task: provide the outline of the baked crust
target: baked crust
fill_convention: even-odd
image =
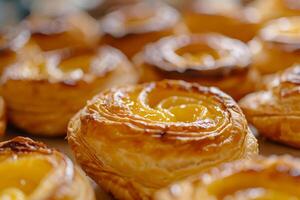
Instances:
[[[275,73],[279,71],[287,68],[296,63],[300,63],[299,54],[300,44],[299,29],[300,17],[286,17],[273,20],[268,23],[263,27],[258,35],[250,44],[250,48],[253,54],[253,67],[258,70],[262,74],[268,74]]]
[[[94,179],[102,188],[111,193],[118,199],[150,199],[153,192],[173,182],[195,174],[224,162],[249,157],[258,152],[258,146],[255,138],[250,131],[242,112],[232,98],[215,88],[202,87],[194,83],[166,80],[168,81],[155,82],[129,87],[116,88],[101,93],[88,103],[86,107],[74,116],[68,126],[68,139],[77,160],[90,177]]]
[[[93,189],[90,183],[84,174],[78,167],[73,165],[69,158],[54,149],[50,149],[42,143],[36,142],[28,138],[21,137],[17,137],[11,140],[0,143],[0,170],[1,176],[0,185],[0,198],[35,200],[35,199],[44,200],[48,199],[57,200],[65,199],[66,200],[95,200]]]
[[[255,36],[257,31],[259,28],[256,17],[250,10],[246,10],[240,1],[222,2],[217,2],[202,0],[195,1],[189,1],[191,2],[183,12],[184,21],[187,26],[192,33],[206,33],[213,32],[223,34],[227,36],[241,40],[245,42],[249,41]]]
[[[196,200],[203,199],[207,200],[226,199],[231,199],[235,200],[242,199],[297,199],[300,197],[300,193],[298,189],[300,184],[299,178],[300,170],[300,160],[289,156],[272,156],[268,158],[264,157],[257,157],[251,160],[241,160],[229,163],[202,174],[198,178],[190,179],[178,183],[174,183],[167,188],[157,192],[154,199],[157,200]]]
[[[248,95],[240,100],[239,104],[245,114],[248,121],[255,126],[260,134],[272,140],[298,148],[300,147],[299,124],[300,117],[299,116],[300,110],[298,101],[299,95],[299,83],[300,66],[295,66],[275,75],[271,75],[266,77],[261,88],[266,89]]]
[[[144,2],[120,7],[116,10],[108,14],[101,19],[101,24],[104,35],[100,43],[102,43],[110,45],[119,49],[130,58],[142,49],[148,43],[153,42],[164,36],[186,32],[186,28],[181,21],[180,14],[173,8],[165,4],[155,2],[147,3]]]
[[[135,83],[137,78],[136,73],[130,63],[120,51],[108,46],[104,46],[96,49],[92,49],[81,51],[57,52],[47,56],[40,54],[36,55],[34,59],[29,59],[19,62],[8,68],[3,75],[1,84],[2,88],[3,96],[7,104],[8,112],[8,117],[11,123],[29,133],[48,136],[65,135],[68,121],[78,110],[84,106],[86,101],[102,90],[115,86],[126,84]]]
[[[136,67],[140,75],[140,82],[145,82],[169,79],[184,80],[190,82],[196,82],[203,85],[219,87],[222,90],[237,99],[254,90],[254,84],[259,77],[255,71],[250,69],[251,61],[251,54],[246,44],[242,42],[217,34],[192,34],[190,35],[184,35],[167,37],[147,46],[143,52],[136,56],[133,60]]]

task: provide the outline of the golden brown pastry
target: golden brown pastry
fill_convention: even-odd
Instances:
[[[103,17],[101,21],[102,27],[104,34],[103,38],[100,42],[110,45],[119,49],[130,58],[144,47],[148,43],[155,41],[162,37],[186,31],[186,30],[181,21],[179,13],[173,8],[164,4],[151,2],[152,3],[141,3],[133,4],[121,7]]]
[[[0,143],[0,199],[3,200],[65,200],[95,200],[93,188],[86,177],[80,169],[71,162],[68,157],[57,151],[49,148],[43,144],[24,137],[17,137],[11,140]]]
[[[60,51],[72,48],[72,51],[89,48],[96,46],[100,37],[99,26],[96,20],[92,18],[84,12],[77,12],[55,17],[35,16],[30,16],[23,21],[15,28],[2,34],[0,38],[0,75],[6,67],[19,61],[30,58],[35,59],[36,54],[47,53],[60,50]]]
[[[68,48],[84,48],[88,47],[95,46],[99,40],[100,34],[100,28],[96,20],[91,17],[87,14],[83,12],[77,12],[55,17],[30,16],[22,22],[19,28],[25,33],[20,32],[25,35],[24,40],[27,39],[27,42],[31,42],[37,44],[41,50],[45,51],[49,51]]]
[[[250,69],[251,61],[251,54],[246,44],[242,42],[217,34],[195,34],[189,35],[172,36],[164,38],[155,43],[148,45],[143,52],[138,55],[133,59],[138,71],[140,75],[140,82],[146,82],[167,79],[176,79],[199,83],[204,85],[220,87],[219,88],[237,99],[254,90],[254,82],[258,80],[258,75],[255,71]]]
[[[300,99],[300,66],[295,66],[284,71],[284,72],[274,75],[266,77],[269,82],[263,81],[265,90],[259,91],[248,95],[240,100],[239,104],[246,116],[249,122],[255,126],[260,134],[275,141],[299,148],[300,146],[300,138],[299,134],[300,130],[299,126],[300,118],[300,109],[299,105]]]
[[[273,156],[269,157],[257,157],[251,160],[241,160],[226,164],[202,174],[197,178],[193,179],[189,179],[181,182],[172,184],[167,188],[158,192],[155,196],[154,200],[236,200],[252,200],[256,199],[271,200],[275,200],[300,199],[300,194],[299,190],[300,184],[299,180],[300,168],[300,160],[289,156]]]
[[[96,49],[81,51],[69,52],[66,54],[56,53],[49,56],[36,55],[35,59],[31,59],[20,62],[8,68],[3,75],[1,84],[3,95],[8,107],[8,117],[11,123],[29,133],[48,136],[62,135],[66,133],[67,124],[70,118],[80,109],[85,105],[86,101],[100,91],[114,86],[135,83],[137,78],[134,70],[124,55],[120,52],[112,47],[105,46]]]
[[[259,25],[257,21],[255,16],[252,16],[251,12],[247,12],[241,3],[237,1],[227,1],[219,2],[221,1],[201,0],[194,0],[185,10],[183,16],[185,22],[190,31],[194,33],[201,33],[214,32],[222,34],[244,41],[248,41],[252,39],[256,34]]]
[[[194,83],[167,80],[159,82],[154,82],[128,87],[122,87],[105,91],[97,96],[70,121],[68,129],[68,140],[78,161],[87,173],[91,177],[107,191],[112,193],[118,199],[130,200],[139,199],[149,199],[153,192],[173,182],[195,174],[224,162],[250,157],[258,152],[256,139],[249,130],[246,120],[240,109],[232,98],[215,88],[204,87]]]
[[[281,17],[295,16],[299,16],[300,14],[300,2],[297,0],[255,0],[248,5],[253,11],[262,23],[263,23],[271,19],[273,19]]]
[[[255,40],[251,41],[250,46],[253,53],[253,67],[263,74],[267,74],[276,72],[287,68],[291,66],[292,64],[300,62],[300,56],[299,52],[300,42],[299,30],[300,17],[291,17],[287,18],[282,18],[271,21],[261,30],[259,35]]]

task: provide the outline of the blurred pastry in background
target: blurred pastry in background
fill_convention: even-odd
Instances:
[[[68,127],[68,140],[77,160],[85,171],[91,177],[107,191],[113,194],[115,198],[124,200],[149,199],[155,191],[184,178],[194,175],[222,163],[244,158],[249,158],[258,153],[258,145],[254,136],[251,132],[241,110],[232,98],[219,90],[215,88],[204,87],[197,84],[180,81],[165,80],[160,82],[154,82],[132,86],[115,88],[101,93],[92,100],[78,113],[71,120]]]
[[[120,7],[116,10],[104,16],[100,21],[104,35],[101,43],[110,45],[119,49],[130,58],[144,47],[148,43],[153,42],[162,37],[178,33],[186,32],[186,28],[182,23],[180,14],[173,8],[165,4],[156,2],[143,2],[141,3],[133,4]]]
[[[42,51],[50,51],[63,49],[68,48],[83,48],[92,47],[96,46],[100,38],[100,27],[96,20],[84,12],[76,12],[74,13],[68,13],[64,15],[51,17],[35,15],[30,16],[25,19],[20,25],[19,29],[23,30],[28,32],[28,42],[32,42],[38,45]],[[20,31],[17,28],[16,31]]]
[[[2,77],[1,84],[3,96],[7,104],[8,112],[8,117],[11,123],[17,127],[31,134],[50,136],[65,135],[68,121],[79,109],[85,105],[86,101],[102,90],[115,86],[135,83],[137,79],[136,73],[126,57],[118,50],[108,46],[82,51],[57,52],[46,56],[42,54],[35,56],[35,59],[29,59],[21,61],[7,68]]]
[[[217,34],[188,34],[190,35],[171,36],[167,37],[147,46],[142,53],[135,56],[133,60],[140,77],[140,82],[145,82],[169,79],[184,80],[190,82],[196,82],[203,85],[212,86],[216,86],[236,99],[238,99],[255,89],[254,84],[259,78],[258,73],[251,69],[251,54],[247,45],[241,41],[233,39]]]
[[[248,41],[252,39],[256,34],[258,27],[257,18],[255,14],[251,12],[251,9],[245,9],[242,4],[238,1],[229,0],[220,2],[219,0],[195,0],[183,10],[183,17],[185,22],[189,29],[193,33],[201,33],[214,32],[222,34],[244,41]]]
[[[160,191],[154,197],[155,200],[207,200],[226,199],[230,200],[261,199],[300,199],[300,193],[298,189],[300,186],[299,178],[300,168],[300,161],[297,157],[285,156],[256,157],[251,160],[241,160],[226,164],[199,175],[198,178],[188,179],[182,182],[174,183],[167,188]]]
[[[300,16],[298,17],[293,17],[281,18],[273,20],[266,24],[261,30],[258,35],[254,40],[250,42],[250,48],[252,52],[253,56],[253,67],[258,70],[262,74],[267,74],[274,73],[287,68],[296,63],[300,63],[300,51],[299,53],[300,45]]]
[[[42,143],[36,142],[28,138],[18,137],[11,140],[0,143],[0,174],[1,178],[0,183],[0,199],[3,200],[7,199],[12,200],[40,200],[44,199],[59,200],[65,199],[68,200],[95,200],[94,191],[89,181],[83,173],[78,167],[73,165],[72,161],[68,157],[54,149],[49,148]]]
[[[0,37],[0,75],[6,67],[20,60],[36,59],[36,55],[43,53],[47,53],[55,51],[69,50],[72,49],[72,51],[96,47],[101,36],[99,25],[97,21],[84,12],[78,12],[76,13],[70,13],[63,16],[56,17],[36,16],[30,16],[28,17],[15,27],[2,33]]]
[[[264,23],[272,19],[283,17],[294,16],[299,16],[300,14],[300,1],[298,0],[252,0],[254,1],[247,5],[255,14],[258,18],[261,23]]]
[[[272,140],[298,148],[300,148],[300,134],[299,136],[300,128],[299,129],[300,118],[300,66],[296,66],[289,68],[282,72],[272,75],[266,76],[262,86],[264,90],[253,93],[246,96],[240,100],[239,104],[245,114],[248,121],[256,127],[258,133]]]

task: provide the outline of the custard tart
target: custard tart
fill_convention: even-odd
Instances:
[[[226,164],[202,174],[195,178],[176,183],[174,183],[167,188],[160,191],[155,195],[155,200],[222,200],[252,200],[256,199],[273,200],[285,200],[300,199],[300,194],[299,190],[300,184],[299,180],[300,170],[300,160],[289,156],[273,156],[269,157],[257,157],[251,160],[241,160]]]
[[[209,86],[215,86],[237,99],[254,90],[254,83],[259,77],[258,73],[250,68],[251,62],[251,53],[247,45],[240,41],[217,34],[188,34],[190,35],[171,36],[167,37],[147,46],[143,52],[135,56],[133,60],[139,74],[140,82],[144,82],[155,81],[165,79],[173,79],[184,80],[190,82],[195,82]]]
[[[227,36],[235,38],[246,42],[250,40],[255,36],[259,26],[256,15],[250,13],[251,10],[247,11],[241,3],[237,1],[224,1],[200,0],[194,0],[196,1],[191,1],[190,5],[185,8],[183,12],[183,17],[184,21],[188,28],[192,33],[204,33],[213,32],[223,34]]]
[[[295,66],[288,69],[283,72],[265,77],[262,88],[266,89],[248,95],[241,99],[239,103],[249,122],[255,126],[260,134],[272,140],[295,147],[300,148],[300,136],[299,134],[300,130],[299,126],[300,120],[300,109],[299,105],[300,99],[300,66]]]
[[[258,149],[257,141],[248,127],[247,122],[241,110],[232,98],[216,88],[211,88],[188,82],[167,80],[159,82],[154,82],[127,87],[120,87],[105,91],[96,96],[79,112],[73,117],[69,124],[67,138],[77,160],[88,175],[107,191],[111,193],[118,199],[130,200],[139,199],[149,199],[155,191],[173,182],[193,175],[225,162],[244,158],[248,158],[257,153]]]
[[[135,71],[124,55],[118,50],[108,46],[104,46],[96,49],[91,49],[83,51],[70,51],[67,53],[61,53],[57,52],[47,56],[37,55],[32,59],[21,61],[7,68],[1,80],[1,85],[4,98],[7,104],[8,112],[8,117],[11,123],[17,127],[31,134],[50,136],[65,135],[67,128],[67,124],[70,118],[80,109],[85,105],[86,101],[102,90],[115,86],[120,85],[135,83],[137,78]]]
[[[68,157],[57,151],[49,148],[43,144],[24,137],[17,137],[11,140],[0,143],[0,173],[1,177],[0,184],[0,199],[3,200],[82,200],[95,200],[94,191],[89,181],[80,169],[71,162]]]
[[[253,54],[253,67],[258,70],[262,74],[267,74],[274,73],[278,71],[283,70],[287,68],[296,63],[300,62],[300,24],[300,17],[289,17],[285,18],[281,18],[271,21],[262,28],[259,35],[250,43],[250,48]]]
[[[101,43],[110,45],[119,49],[130,58],[143,48],[148,43],[153,42],[164,36],[185,32],[186,29],[181,20],[180,14],[173,8],[167,5],[160,3],[148,2],[150,3],[140,2],[142,3],[131,4],[126,6],[122,6],[101,18],[101,26],[104,33]]]
[[[300,1],[296,0],[253,0],[255,1],[251,2],[248,6],[255,14],[258,19],[259,17],[259,21],[262,23],[266,22],[272,19],[283,17],[294,16],[299,16],[300,14]]]

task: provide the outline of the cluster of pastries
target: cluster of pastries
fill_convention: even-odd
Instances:
[[[300,97],[300,56],[299,52],[300,42],[300,4],[292,0],[261,0],[224,2],[205,0],[193,0],[178,9],[161,2],[142,2],[118,6],[96,19],[84,12],[74,12],[52,17],[30,15],[10,31],[0,33],[0,136],[5,133],[7,120],[11,125],[29,134],[39,136],[66,136],[75,158],[87,175],[117,200],[193,200],[290,199],[299,199],[300,161],[287,156],[258,157],[258,142],[253,133],[296,148],[300,148]],[[63,154],[29,138],[19,137],[0,143],[0,199],[33,200],[95,200],[94,191],[83,172]]]

